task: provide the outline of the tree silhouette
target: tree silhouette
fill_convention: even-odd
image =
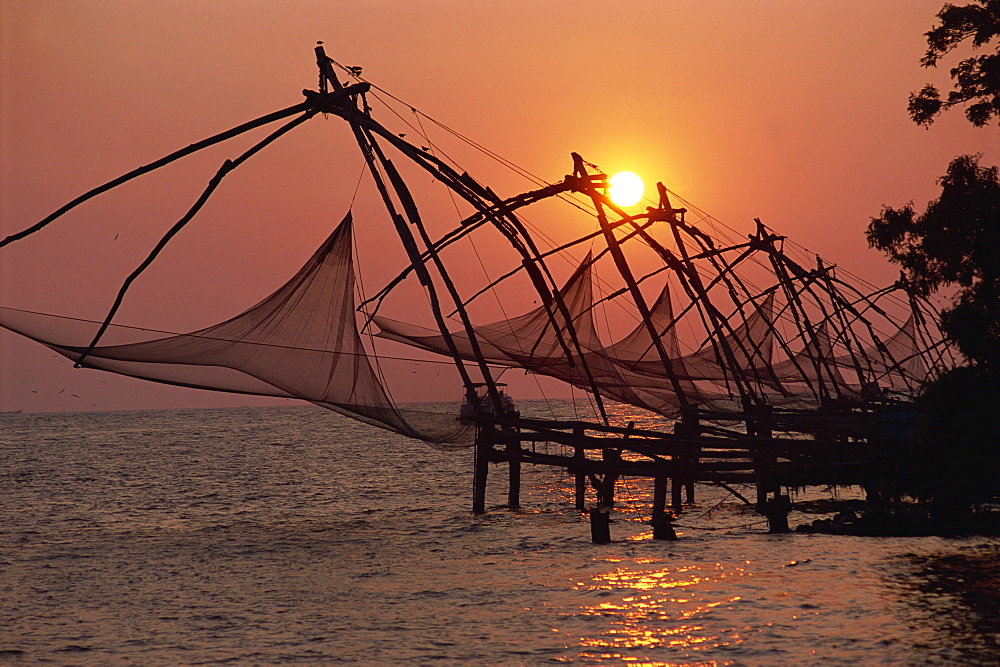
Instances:
[[[900,265],[912,290],[925,295],[941,289],[955,289],[953,305],[941,312],[941,329],[970,362],[951,371],[926,386],[914,404],[922,418],[914,442],[894,452],[889,494],[966,507],[993,498],[999,491],[996,472],[1000,467],[1000,449],[996,445],[996,415],[1000,400],[1000,181],[997,167],[980,167],[978,156],[965,156],[954,159],[941,179],[942,193],[919,215],[911,203],[899,209],[884,207],[881,216],[872,219],[867,231],[868,244],[884,252],[891,261]]]
[[[954,306],[941,312],[942,330],[968,359],[991,373],[1000,373],[1000,184],[997,167],[981,167],[978,156],[964,155],[953,160],[944,176],[939,180],[942,190],[940,197],[929,203],[925,211],[917,215],[911,202],[899,210],[886,206],[878,218],[872,218],[866,234],[869,244],[888,255],[891,261],[900,265],[913,289],[924,295],[949,286],[957,287]]]
[[[946,3],[937,16],[942,23],[926,33],[928,48],[920,63],[926,67],[936,67],[942,57],[963,43],[970,42],[974,50],[993,44],[993,53],[972,56],[961,61],[949,73],[956,85],[943,100],[936,86],[929,84],[919,91],[910,95],[908,109],[912,119],[918,124],[928,126],[944,110],[953,106],[968,104],[965,111],[967,119],[978,127],[988,124],[994,116],[1000,119],[1000,41],[995,41],[1000,34],[1000,0],[976,0],[970,4],[959,6]]]
[[[899,209],[884,206],[880,216],[871,220],[866,232],[868,243],[900,265],[913,290],[924,295],[943,289],[954,289],[953,305],[940,313],[940,329],[968,360],[968,364],[950,371],[925,386],[915,403],[922,421],[913,441],[893,452],[888,494],[967,508],[1000,496],[1000,448],[996,444],[996,414],[1000,401],[1000,181],[997,167],[980,166],[978,154],[955,157],[940,180],[941,195],[918,214],[911,203]],[[995,52],[968,57],[950,71],[955,86],[944,101],[936,88],[930,84],[910,96],[908,109],[913,122],[928,127],[944,109],[966,104],[965,115],[972,124],[982,128],[1000,113],[1000,0],[979,0],[961,7],[946,3],[937,16],[942,23],[927,32],[928,49],[920,64],[935,68],[940,58],[968,40],[975,50],[992,44]]]

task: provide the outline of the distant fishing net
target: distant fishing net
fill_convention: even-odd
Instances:
[[[593,318],[593,296],[590,255],[589,255],[556,293],[566,310],[539,307],[520,316],[474,327],[474,332],[481,352],[488,363],[528,369],[538,374],[556,378],[586,390],[595,388],[605,397],[670,416],[680,414],[678,396],[665,385],[662,376],[634,373],[601,344]],[[373,320],[380,330],[379,337],[445,355],[450,353],[444,337],[434,330],[376,315]],[[630,335],[626,350],[637,358],[643,357],[653,346],[643,326],[641,332]],[[468,333],[453,330],[450,335],[459,355],[471,361],[476,359]],[[663,341],[673,341],[672,332],[664,331]],[[665,342],[673,350],[677,344]],[[665,308],[670,309],[668,298]]]
[[[248,394],[300,399],[407,436],[446,446],[466,446],[472,444],[471,428],[458,422],[458,410],[450,414],[397,406],[388,395],[368,357],[355,324],[352,221],[349,213],[312,257],[284,286],[250,309],[225,322],[190,333],[149,339],[149,330],[111,325],[102,338],[102,344],[92,349],[82,361],[83,366],[173,385]],[[81,358],[99,323],[0,307],[0,326],[24,335],[73,360]]]
[[[464,361],[520,368],[557,379],[590,392],[672,418],[682,416],[685,405],[719,411],[740,411],[749,392],[773,407],[816,409],[826,396],[857,399],[873,389],[909,395],[927,378],[928,368],[913,316],[878,343],[850,343],[843,328],[836,332],[823,320],[799,337],[797,350],[777,340],[775,290],[768,290],[746,303],[688,354],[682,353],[668,283],[651,305],[648,320],[609,346],[601,342],[594,320],[592,258],[589,254],[547,304],[518,316],[472,327],[473,343],[469,330],[450,331],[450,346],[442,332],[380,316],[372,317],[382,338]],[[101,345],[87,351],[99,323],[0,308],[0,325],[22,334],[87,367],[180,386],[306,400],[365,422],[448,448],[472,445],[472,428],[459,422],[458,410],[443,412],[394,404],[363,345],[355,321],[351,218],[349,214],[297,274],[276,292],[242,314],[217,325],[186,334],[168,334],[112,324],[101,338]]]
[[[881,344],[848,348],[842,331],[834,336],[823,321],[794,350],[776,345],[774,290],[770,290],[749,301],[692,352],[683,355],[677,333],[679,319],[674,314],[668,284],[664,287],[650,309],[649,326],[643,323],[615,343],[604,345],[599,338],[593,317],[592,259],[589,255],[555,294],[565,309],[540,307],[515,317],[473,327],[481,353],[489,363],[524,368],[600,394],[609,399],[647,409],[670,418],[680,417],[684,403],[713,410],[741,410],[743,396],[750,390],[773,407],[817,408],[825,396],[858,399],[868,387],[911,393],[928,378],[912,317]],[[444,336],[435,330],[375,315],[380,337],[443,355],[452,354]],[[476,359],[469,335],[461,330],[449,334],[460,358],[471,361]],[[656,331],[660,351],[649,332]]]
[[[606,347],[599,338],[593,317],[594,306],[590,257],[588,256],[557,293],[570,317],[558,311],[551,318],[547,309],[540,307],[520,316],[475,327],[474,331],[483,354],[490,363],[527,368],[533,372],[557,378],[582,389],[596,388],[606,398],[646,409],[668,417],[681,415],[680,392],[688,399],[707,405],[712,401],[712,395],[694,384],[693,380],[716,380],[725,377],[721,368],[698,355],[683,357],[676,336],[669,290],[664,288],[651,310],[651,323],[666,354],[666,364],[660,357],[647,327],[643,322],[618,342]],[[443,354],[449,353],[443,336],[431,330],[376,315],[373,320],[380,328],[380,337]],[[474,357],[468,335],[459,330],[450,334],[462,358],[470,360]]]

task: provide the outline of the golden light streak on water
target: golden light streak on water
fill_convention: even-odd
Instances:
[[[713,564],[634,570],[619,567],[595,575],[588,581],[577,581],[576,589],[590,594],[609,595],[615,598],[582,607],[578,615],[603,618],[609,626],[598,635],[580,637],[581,658],[590,655],[591,659],[620,659],[636,665],[634,655],[630,661],[623,650],[665,648],[694,651],[736,645],[745,641],[744,635],[734,629],[724,635],[708,632],[699,619],[719,608],[726,608],[742,600],[741,596],[723,595],[706,599],[704,592],[714,593],[725,580],[750,575],[744,567]],[[590,653],[586,649],[605,649]]]

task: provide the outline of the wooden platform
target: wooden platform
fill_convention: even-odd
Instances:
[[[694,484],[752,485],[756,491],[753,500],[758,512],[768,517],[773,531],[787,530],[788,499],[781,489],[810,486],[861,486],[874,489],[885,466],[881,452],[900,435],[885,427],[900,424],[899,414],[909,414],[909,405],[835,406],[825,413],[779,413],[762,420],[760,414],[730,413],[723,415],[731,423],[742,420],[738,428],[725,428],[693,420],[676,423],[673,433],[605,425],[581,421],[554,421],[516,417],[486,420],[478,424],[473,492],[473,512],[485,512],[485,493],[489,462],[509,464],[508,505],[519,507],[521,464],[544,465],[562,468],[576,479],[576,507],[586,510],[588,486],[594,491],[594,510],[613,507],[615,482],[622,477],[652,478],[654,485],[653,526],[681,513],[684,502],[694,502]],[[540,450],[541,443],[561,445],[562,454]],[[774,427],[782,428],[776,437]]]

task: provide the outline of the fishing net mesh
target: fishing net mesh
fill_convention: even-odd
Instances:
[[[746,302],[728,318],[720,319],[692,353],[682,354],[668,282],[649,308],[649,317],[612,345],[602,344],[594,320],[593,259],[590,254],[544,305],[515,317],[475,326],[472,330],[484,362],[549,376],[604,397],[675,418],[688,406],[719,410],[742,410],[749,394],[777,407],[815,407],[824,397],[859,397],[868,386],[911,392],[922,383],[927,374],[912,318],[881,342],[858,343],[847,338],[848,330],[831,331],[826,320],[800,335],[798,352],[777,341],[774,289]],[[184,334],[164,334],[112,324],[94,349],[86,351],[99,323],[0,308],[0,325],[24,335],[85,366],[154,381],[190,387],[306,400],[356,419],[445,447],[472,445],[473,428],[460,422],[458,410],[443,412],[394,403],[364,347],[356,322],[350,213],[309,260],[285,285],[256,305],[221,324]],[[377,315],[378,337],[450,357],[450,348],[442,332]],[[477,363],[476,350],[468,331],[449,332],[459,359]]]
[[[456,446],[471,445],[470,427],[458,422],[458,413],[448,414],[395,405],[381,382],[365,350],[355,323],[351,217],[350,213],[291,280],[255,306],[222,323],[190,333],[153,337],[149,330],[111,325],[98,345],[81,361],[84,366],[174,385],[267,396],[302,399],[371,424],[426,441]],[[98,328],[97,323],[5,308],[0,310],[0,325],[28,337],[77,362]]]

